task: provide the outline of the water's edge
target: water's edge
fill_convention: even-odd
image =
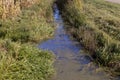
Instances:
[[[91,57],[90,59],[89,55],[85,54],[82,50],[81,46],[80,46],[79,42],[71,40],[70,38],[70,34],[69,36],[64,29],[64,25],[63,20],[56,5],[55,3],[54,8],[54,19],[56,26],[57,29],[56,29],[54,38],[52,39],[50,39],[40,44],[39,47],[40,48],[44,50],[49,50],[53,52],[55,54],[56,58],[55,65],[54,63],[56,72],[57,73],[53,80],[110,80],[110,76],[108,75],[100,68],[93,63]]]

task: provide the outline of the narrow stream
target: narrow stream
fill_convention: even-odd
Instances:
[[[65,32],[64,27],[63,19],[62,19],[58,9],[56,5],[55,7],[54,12],[54,20],[57,28],[55,34],[54,38],[51,39],[44,42],[39,45],[39,49],[40,48],[44,50],[49,50],[53,52],[56,56],[55,67],[56,71],[56,75],[53,80],[111,80],[109,76],[103,71],[94,64],[93,64],[92,60],[87,54],[83,52],[81,47],[79,43],[76,41],[71,40],[69,35]]]

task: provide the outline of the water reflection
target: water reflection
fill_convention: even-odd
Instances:
[[[103,71],[92,63],[92,59],[87,55],[84,53],[80,52],[81,48],[81,46],[77,46],[80,44],[78,42],[74,41],[71,40],[70,37],[65,31],[63,27],[64,27],[64,24],[62,19],[59,13],[59,11],[56,5],[55,4],[54,11],[54,18],[56,25],[57,28],[55,34],[54,38],[46,41],[40,44],[39,47],[40,48],[44,50],[49,50],[53,52],[56,56],[57,60],[56,58],[55,66],[57,73],[54,79],[51,80],[110,80],[108,75]]]

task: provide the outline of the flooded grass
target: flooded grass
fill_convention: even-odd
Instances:
[[[120,34],[120,13],[120,4],[118,4],[107,2],[103,0],[89,0],[91,1],[85,0],[76,0],[72,1],[66,0],[65,3],[66,4],[60,4],[64,1],[59,1],[57,2],[59,7],[62,12],[64,19],[65,20],[67,25],[69,25],[67,28],[75,38],[83,44],[85,48],[91,52],[91,55],[95,57],[96,58],[96,62],[101,65],[104,66],[111,68],[111,70],[117,72],[117,76],[118,75],[120,74],[120,53],[120,38],[119,40]],[[60,6],[61,5],[63,6]]]
[[[55,76],[50,80],[82,80],[80,79],[85,80],[109,80],[110,76],[107,75],[102,69],[95,65],[92,61],[93,61],[89,54],[84,54],[87,53],[82,51],[82,47],[81,46],[77,40],[72,40],[70,36],[65,30],[64,23],[62,18],[56,5],[55,6],[54,12],[54,16],[56,27],[56,29],[55,34],[53,38],[41,43],[38,47],[44,50],[49,50],[53,52],[55,54],[56,58],[54,65],[55,67],[56,72]]]

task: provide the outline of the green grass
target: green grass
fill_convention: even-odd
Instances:
[[[47,52],[48,51],[42,51],[33,46],[32,46],[28,44],[23,44],[11,42],[10,40],[1,40],[0,47],[1,47],[0,50],[1,50],[0,55],[0,80],[45,80],[49,78],[54,72],[52,65],[53,63],[53,56],[52,54]]]
[[[0,37],[4,39],[5,38],[9,38],[13,41],[29,42],[38,42],[46,38],[48,38],[52,36],[53,34],[54,29],[53,28],[53,24],[49,22],[49,23],[47,22],[48,20],[52,22],[53,20],[52,21],[52,16],[51,12],[52,14],[51,6],[49,6],[53,3],[49,3],[48,5],[48,3],[43,1],[42,3],[33,5],[32,7],[28,9],[24,9],[22,10],[22,14],[17,18],[14,20],[9,20],[9,19],[5,21],[1,21],[1,25],[0,30],[1,34]],[[47,13],[48,9],[50,14],[48,16],[48,11]],[[43,6],[40,5],[42,4]],[[49,16],[50,18],[47,17]],[[50,8],[47,8],[48,7]]]
[[[36,43],[39,43],[46,39],[50,38],[53,36],[54,32],[53,17],[52,10],[53,0],[40,0],[35,4],[30,7],[22,9],[22,11],[20,15],[12,19],[12,20],[8,18],[5,20],[0,19],[0,80],[46,80],[51,77],[54,73],[53,63],[54,61],[54,55],[50,52],[41,50],[36,47]]]
[[[119,35],[120,31],[120,25],[119,27],[120,23],[120,18],[119,20],[120,15],[119,12],[120,14],[119,8],[119,4],[106,3],[106,2],[98,0],[93,0],[91,1],[85,1],[86,3],[84,7],[85,8],[85,12],[87,16],[88,21],[89,20],[93,20],[93,21],[97,28],[105,32],[106,33],[112,38],[116,40],[120,41],[120,33]],[[89,5],[89,10],[88,8]]]
[[[111,2],[106,2],[103,0],[76,0],[72,1],[66,0],[65,3],[66,4],[61,4],[62,2],[63,1],[58,1],[58,5],[60,8],[62,12],[62,14],[67,25],[70,25],[65,27],[70,31],[70,32],[73,36],[74,37],[83,44],[85,48],[91,52],[91,55],[96,57],[96,62],[101,65],[104,66],[111,68],[111,70],[115,71],[119,76],[120,74],[120,64],[119,66],[120,60],[120,4],[110,3]],[[62,6],[61,8],[60,3]],[[79,6],[78,4],[79,2]]]

